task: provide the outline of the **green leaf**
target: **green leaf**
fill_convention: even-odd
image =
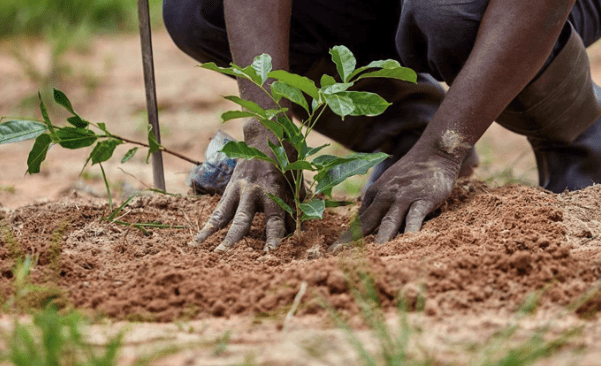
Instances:
[[[281,116],[277,118],[278,123],[282,126],[286,134],[288,142],[295,148],[297,152],[302,151],[306,145],[304,138],[300,129],[286,116]]]
[[[317,153],[323,149],[324,148],[330,146],[330,144],[325,144],[315,148],[311,148],[307,147],[308,148],[304,151],[303,152],[303,157],[308,157],[313,155]]]
[[[358,116],[376,116],[382,114],[391,104],[386,101],[385,99],[374,93],[366,92],[347,91],[334,94],[332,96],[338,96],[342,98],[349,99],[351,104],[353,105],[353,110],[347,115]],[[326,95],[326,99],[330,96]]]
[[[160,145],[157,140],[153,131],[152,132],[152,127],[149,123],[148,128],[148,142],[149,148],[148,153],[146,159],[146,163],[148,164],[150,156],[154,153],[160,150]]]
[[[70,112],[75,115],[77,115],[77,114],[74,110],[70,101],[66,95],[61,91],[57,89],[53,89],[54,93],[54,100]]]
[[[279,81],[275,81],[271,86],[271,90],[273,95],[280,95],[284,97],[292,102],[297,104],[301,106],[310,114],[309,106],[301,90],[295,87],[289,85]]]
[[[246,159],[247,160],[256,159],[268,162],[274,165],[277,165],[277,162],[256,148],[250,147],[245,143],[241,141],[238,142],[230,141],[221,149],[221,152],[225,153],[228,157],[233,159],[238,158]]]
[[[127,152],[124,156],[121,161],[121,163],[124,163],[134,157],[139,148],[137,147],[135,147],[131,149],[127,151]]]
[[[319,182],[316,187],[316,193],[324,192],[341,183],[351,176],[367,173],[368,169],[378,164],[387,158],[389,154],[381,153],[356,153],[342,159],[340,160],[346,160],[340,164],[331,164],[328,170],[322,171],[317,175],[315,176],[315,180]]]
[[[283,171],[288,166],[289,162],[286,152],[283,146],[273,144],[272,142],[268,140],[268,144],[270,148],[274,154],[279,165],[278,165]]]
[[[112,156],[116,147],[124,142],[120,140],[114,139],[109,139],[104,141],[100,142],[95,146],[90,155],[91,160],[93,165],[104,162],[110,159]]]
[[[417,74],[410,68],[399,67],[392,69],[383,69],[371,72],[365,73],[359,76],[356,80],[372,77],[376,77],[391,78],[409,82],[416,83],[417,81]]]
[[[332,56],[332,60],[336,65],[339,74],[343,82],[347,82],[351,73],[355,70],[356,64],[356,60],[353,54],[347,47],[343,46],[335,46],[329,51]]]
[[[286,71],[282,70],[277,70],[269,73],[267,77],[273,78],[298,89],[299,89],[310,96],[314,99],[319,99],[319,91],[314,82],[306,77],[290,73]]]
[[[330,155],[323,155],[316,157],[312,162],[312,163],[316,168],[320,170],[329,166],[334,162],[339,161],[341,163],[345,161],[343,158],[340,158],[336,156]]]
[[[334,84],[326,87],[321,90],[324,94],[332,94],[340,92],[345,91],[354,85],[354,83],[336,83]]]
[[[248,66],[243,68],[235,64],[231,63],[231,67],[233,71],[237,76],[241,76],[246,79],[250,80],[254,83],[260,85],[262,85],[262,80],[255,70],[251,65]]]
[[[199,67],[203,68],[221,73],[227,75],[233,76],[236,77],[240,75],[239,73],[234,72],[234,69],[230,67],[226,68],[217,66],[216,64],[212,62],[207,62],[209,63],[204,63]]]
[[[321,77],[320,82],[320,84],[322,89],[326,87],[331,85],[336,84],[336,80],[332,77],[326,74],[325,74]]]
[[[38,137],[47,130],[47,125],[38,122],[25,120],[12,120],[0,124],[0,144],[14,143]]]
[[[111,135],[107,128],[105,123],[100,122],[98,123],[97,124],[99,129],[106,133],[107,136],[111,136]]]
[[[65,127],[57,130],[57,138],[59,139],[58,143],[63,147],[69,149],[76,149],[90,146],[95,143],[97,139],[97,135],[92,131],[88,129],[84,129],[71,127]]]
[[[56,140],[56,133],[54,127],[51,122],[48,113],[47,109],[45,105],[41,96],[41,93],[38,92],[38,97],[40,101],[40,110],[43,117],[45,123],[50,133],[50,137],[54,140]]]
[[[221,116],[222,120],[222,124],[230,120],[242,118],[250,118],[257,117],[257,114],[252,112],[246,111],[241,111],[236,110],[232,111],[228,111],[224,113]]]
[[[301,221],[305,221],[315,219],[321,219],[325,210],[325,201],[317,199],[310,202],[300,204],[300,209],[303,213],[303,217],[302,217]]]
[[[258,115],[265,118],[268,118],[266,110],[261,107],[256,103],[251,101],[245,100],[239,97],[235,96],[225,96],[224,98],[233,102],[241,106],[247,110],[253,112]]]
[[[316,170],[309,162],[303,160],[298,160],[298,161],[291,163],[287,165],[284,171],[299,170],[317,171]]]
[[[272,194],[265,192],[264,191],[265,194],[283,209],[288,213],[291,215],[294,215],[292,208],[285,202],[280,198]]]
[[[284,130],[282,126],[276,122],[273,121],[269,119],[263,118],[258,118],[257,120],[266,128],[272,132],[276,136],[281,140],[284,136]]]
[[[74,126],[78,128],[86,128],[89,124],[89,122],[83,119],[77,115],[67,118],[67,121]]]
[[[41,163],[45,160],[47,152],[52,141],[51,137],[47,134],[42,134],[37,137],[33,146],[28,156],[27,162],[28,168],[27,173],[32,174],[39,173],[40,169]]]
[[[353,78],[357,75],[366,70],[373,68],[379,68],[390,69],[394,68],[401,67],[400,63],[395,60],[390,59],[386,60],[372,61],[369,65],[361,67],[357,69],[350,75],[349,80]]]
[[[263,85],[268,78],[268,74],[272,69],[272,61],[271,57],[267,54],[263,54],[256,57],[255,58],[251,66],[255,70],[257,74],[261,79],[261,85]]]
[[[355,110],[355,106],[352,99],[342,93],[347,93],[346,91],[339,94],[324,94],[325,101],[334,113],[341,116],[343,120],[346,115],[352,115]]]

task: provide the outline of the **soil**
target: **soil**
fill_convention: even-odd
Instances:
[[[451,350],[454,344],[483,341],[510,322],[512,315],[536,298],[534,318],[522,326],[534,331],[539,321],[554,321],[559,331],[578,324],[587,332],[554,359],[555,364],[570,364],[573,350],[579,350],[578,364],[596,364],[601,338],[601,292],[595,292],[601,272],[601,185],[559,195],[523,184],[488,185],[476,179],[459,181],[447,202],[425,224],[420,233],[400,235],[385,245],[375,245],[373,235],[335,256],[325,251],[348,226],[356,206],[329,212],[322,221],[308,222],[302,236],[287,238],[276,251],[266,255],[262,250],[265,240],[263,216],[258,214],[248,235],[225,255],[212,252],[228,231],[223,229],[197,248],[186,245],[210,215],[219,198],[215,196],[187,196],[184,179],[190,165],[166,157],[168,190],[185,195],[173,196],[143,194],[120,211],[119,220],[130,223],[153,222],[172,227],[144,230],[105,221],[111,213],[98,178],[77,178],[86,155],[51,150],[41,176],[22,178],[29,145],[25,143],[10,148],[0,147],[0,219],[2,234],[0,241],[0,298],[8,299],[14,291],[13,259],[27,253],[38,258],[30,279],[48,289],[42,296],[26,298],[32,307],[49,299],[61,306],[78,308],[110,323],[104,327],[115,331],[140,322],[129,336],[123,362],[129,363],[142,352],[139,345],[156,345],[168,339],[174,342],[212,340],[232,329],[232,347],[223,354],[210,351],[217,341],[194,351],[183,351],[157,364],[230,364],[242,362],[251,352],[259,364],[306,364],[316,361],[306,356],[327,343],[319,362],[356,362],[341,333],[332,328],[331,309],[337,310],[369,345],[373,342],[360,319],[358,299],[374,285],[381,307],[392,312],[401,300],[432,336],[424,341],[439,360],[464,362],[463,355]],[[164,33],[158,33],[155,42],[159,95],[165,143],[200,159],[208,141],[217,128],[218,112],[231,107],[218,96],[235,92],[233,81],[196,69],[206,79],[188,77],[194,63],[178,52]],[[131,70],[131,65],[138,65],[139,50],[136,37],[99,38],[91,55],[71,55],[72,63],[83,61],[102,70],[102,57],[115,57],[113,66],[103,72],[103,82],[94,91],[83,88],[75,81],[65,87],[82,116],[111,122],[115,133],[144,136],[130,120],[139,120],[145,104],[140,69]],[[475,178],[493,176],[514,161],[522,165],[510,174],[532,184],[532,157],[521,158],[528,145],[496,126],[482,140],[488,145],[478,148],[485,162]],[[0,101],[0,115],[15,114],[17,102],[33,90],[5,48],[1,49],[0,91],[9,97]],[[116,191],[126,197],[129,190],[141,190],[151,177],[149,169],[139,156],[119,170],[116,162],[105,166]],[[292,321],[285,318],[304,283],[308,286]],[[233,124],[220,127],[240,139],[240,126]],[[20,87],[10,94],[7,79]],[[41,46],[33,45],[34,52],[44,52]],[[593,66],[601,60],[592,53]]]

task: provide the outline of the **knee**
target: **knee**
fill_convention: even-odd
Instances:
[[[223,15],[222,1],[218,0],[163,0],[163,19],[165,27],[175,44],[184,52],[201,63],[208,62],[229,63],[229,48]]]
[[[451,3],[445,0],[404,0],[400,23],[396,38],[397,48],[402,60],[410,67],[433,74],[437,79],[452,82],[467,59],[473,47],[480,22],[489,1],[458,0]]]

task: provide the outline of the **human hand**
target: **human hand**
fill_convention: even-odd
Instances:
[[[289,204],[292,202],[292,196],[284,176],[272,165],[266,162],[258,160],[240,160],[237,165],[221,199],[211,216],[202,229],[189,245],[196,246],[203,242],[210,236],[231,222],[233,222],[224,240],[214,251],[219,252],[225,252],[246,235],[251,227],[254,215],[258,212],[264,212],[266,223],[266,243],[263,250],[268,251],[276,249],[280,241],[287,234],[287,219],[285,211],[264,193],[269,193],[279,197]]]
[[[379,226],[376,242],[380,244],[384,243],[396,236],[404,222],[404,232],[414,232],[419,231],[426,215],[436,209],[449,197],[462,165],[446,156],[432,152],[426,152],[416,149],[411,151],[388,169],[367,191],[359,211],[359,220],[363,236],[371,234]],[[331,252],[338,250],[354,239],[350,228],[327,250]]]

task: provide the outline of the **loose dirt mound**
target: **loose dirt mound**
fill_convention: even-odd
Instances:
[[[356,309],[349,283],[356,284],[358,279],[373,278],[384,307],[393,307],[401,292],[410,305],[419,305],[420,293],[424,292],[426,314],[437,315],[468,310],[473,313],[493,309],[515,310],[529,295],[541,289],[541,306],[550,307],[571,303],[588,290],[600,275],[601,185],[579,192],[557,195],[538,189],[515,185],[492,189],[471,180],[457,185],[452,196],[419,233],[400,236],[385,245],[372,244],[373,237],[366,238],[365,243],[336,256],[326,255],[325,250],[347,226],[349,219],[343,214],[327,213],[324,221],[309,223],[303,238],[288,238],[278,250],[266,256],[261,250],[265,239],[262,215],[258,215],[248,236],[233,249],[221,256],[210,252],[226,234],[225,228],[197,249],[186,246],[218,202],[218,197],[140,197],[124,209],[121,220],[131,222],[159,222],[170,225],[185,225],[190,229],[153,229],[148,236],[138,229],[110,224],[99,219],[109,214],[107,205],[75,197],[56,202],[29,206],[0,213],[3,229],[0,251],[0,288],[5,297],[10,296],[13,258],[20,252],[40,256],[32,278],[34,282],[54,283],[63,290],[68,302],[77,307],[88,308],[117,319],[168,321],[180,318],[197,318],[238,314],[270,315],[287,311],[304,280],[310,287],[299,311],[299,315],[322,312],[323,301],[340,310],[352,312]],[[589,315],[600,307],[601,296],[597,295],[580,309]]]

